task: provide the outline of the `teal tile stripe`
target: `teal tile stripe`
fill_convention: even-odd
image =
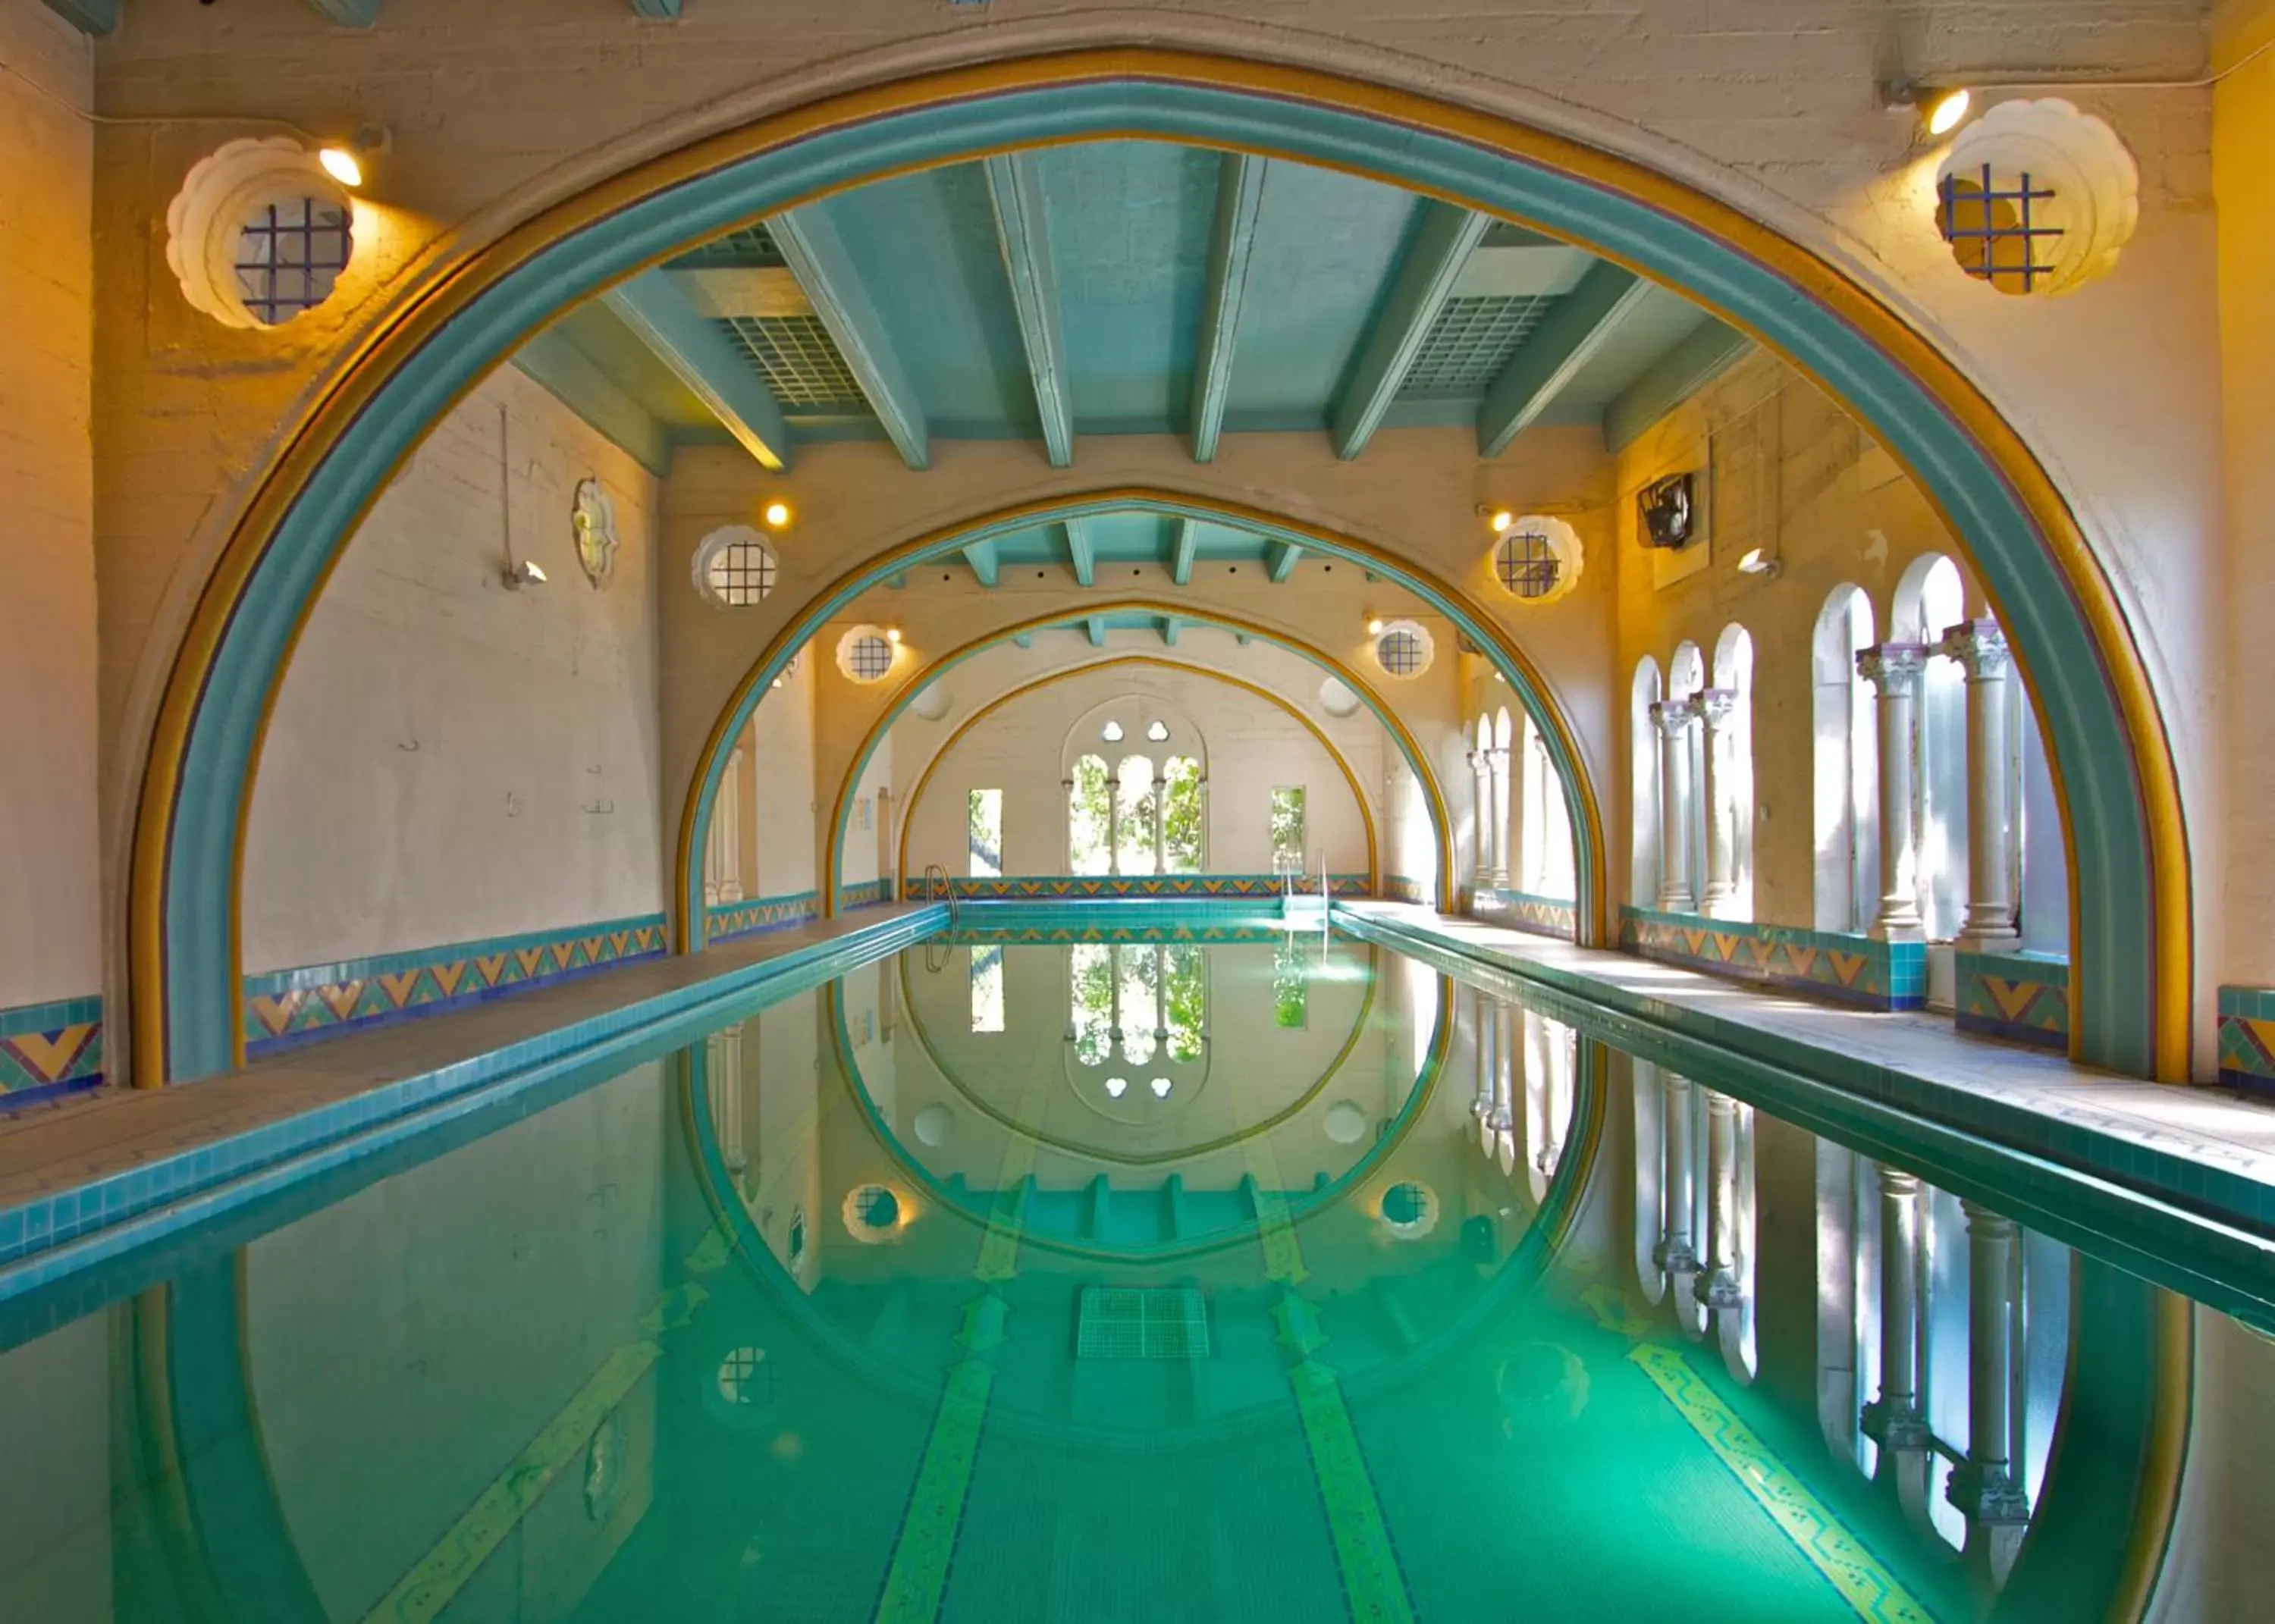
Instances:
[[[1864,936],[1622,906],[1619,914],[1620,948],[1646,957],[1871,1008],[1886,1010],[1923,1008],[1926,994],[1925,947],[1920,942],[1886,942]]]
[[[2221,1082],[2256,1095],[2275,1094],[2275,989],[2223,985],[2218,991],[2217,1052]]]
[[[97,1085],[103,1078],[103,1004],[100,996],[87,996],[0,1009],[0,1097],[14,1103]]]
[[[799,892],[710,905],[707,910],[705,940],[716,943],[740,936],[816,919],[820,913],[820,894],[813,889]]]
[[[472,957],[493,956],[594,935],[651,927],[660,928],[666,923],[664,914],[657,912],[616,919],[412,949],[390,954],[246,975],[244,986],[247,995],[278,993],[399,973]]]
[[[25,1033],[48,1033],[75,1025],[101,1023],[103,1001],[98,994],[0,1009],[0,1039]]]

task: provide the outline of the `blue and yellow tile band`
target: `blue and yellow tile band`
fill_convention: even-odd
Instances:
[[[2069,966],[2065,959],[2045,955],[1974,953],[1962,950],[1955,957],[1954,1018],[1960,1030],[2067,1052],[2071,1027]]]
[[[103,1080],[102,1004],[100,997],[89,996],[0,1010],[0,1109],[96,1086]]]
[[[1622,907],[1620,912],[1620,948],[1651,959],[1876,1010],[1918,1009],[1926,1005],[1925,947],[1918,942],[1886,942],[1866,937]]]
[[[705,940],[713,944],[754,933],[809,923],[820,917],[819,894],[813,890],[717,904],[707,907]]]
[[[1568,940],[1576,940],[1577,905],[1572,899],[1559,899],[1516,890],[1480,888],[1465,894],[1464,911],[1476,918],[1528,933]]]
[[[2226,986],[2218,989],[2218,1050],[2220,1082],[2251,1094],[2275,1098],[2275,989]]]
[[[247,976],[244,981],[241,1012],[246,1053],[255,1054],[346,1031],[450,1008],[664,952],[664,916],[650,915]]]

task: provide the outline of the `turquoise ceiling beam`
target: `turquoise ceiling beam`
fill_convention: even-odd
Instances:
[[[835,343],[888,435],[911,470],[929,468],[928,428],[925,413],[840,233],[818,204],[774,216],[767,223],[772,238],[818,316]]]
[[[962,550],[964,558],[981,585],[993,588],[999,583],[1000,563],[996,542],[992,539],[985,539],[964,547]]]
[[[1069,376],[1039,170],[1027,155],[1013,154],[986,158],[985,170],[998,230],[999,245],[1010,286],[1048,459],[1053,466],[1069,467],[1073,460],[1073,423]]]
[[[1588,270],[1572,291],[1557,301],[1537,329],[1526,338],[1489,387],[1478,417],[1478,440],[1481,457],[1497,457],[1522,430],[1538,419],[1646,294],[1652,285],[1619,266],[1601,261]]]
[[[767,385],[719,326],[699,316],[663,271],[652,270],[608,290],[603,297],[615,313],[680,378],[737,442],[768,470],[787,470],[792,457],[788,425]]]
[[[367,30],[375,25],[379,10],[379,0],[307,0],[312,8],[329,21],[340,26]]]
[[[1218,200],[1209,264],[1209,276],[1191,397],[1192,456],[1198,463],[1210,463],[1216,454],[1228,402],[1237,337],[1267,164],[1262,156],[1228,153],[1221,161]]]
[[[1606,450],[1615,454],[1637,440],[1651,426],[1681,404],[1752,345],[1750,338],[1714,317],[1707,317],[1636,378],[1605,407],[1601,428]]]
[[[1332,414],[1330,432],[1339,457],[1356,458],[1382,421],[1426,336],[1452,292],[1463,264],[1491,223],[1485,215],[1443,202],[1427,201],[1414,242],[1400,266],[1385,304],[1360,353],[1359,360]]]
[[[1160,622],[1160,630],[1162,641],[1165,646],[1173,647],[1177,645],[1182,629],[1182,620],[1173,616],[1162,616]]]
[[[1063,524],[1070,565],[1079,585],[1086,587],[1095,585],[1095,547],[1084,521],[1077,517]]]
[[[1107,624],[1105,616],[1089,616],[1084,623],[1090,644],[1094,647],[1104,647],[1107,640]]]
[[[119,13],[119,0],[45,0],[48,7],[84,33],[92,35],[108,35],[116,30]]]
[[[514,353],[515,365],[587,425],[639,462],[650,473],[660,479],[669,476],[672,449],[669,430],[559,329],[546,329],[533,336]]]
[[[1283,583],[1290,578],[1303,553],[1301,546],[1285,540],[1275,539],[1267,540],[1266,547],[1266,559],[1269,578],[1274,583]]]
[[[676,21],[683,14],[683,0],[631,0],[631,8],[635,13],[647,18]]]
[[[1190,585],[1198,549],[1199,532],[1198,524],[1190,519],[1182,517],[1176,520],[1172,550],[1171,574],[1175,584],[1182,585]]]

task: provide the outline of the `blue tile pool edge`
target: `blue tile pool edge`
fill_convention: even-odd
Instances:
[[[1951,1167],[1976,1169],[1978,1197],[2041,1229],[2270,1330],[2275,1323],[2275,1188],[1956,1086],[1671,1004],[1564,968],[1501,955],[1399,921],[1337,909],[1337,927],[1499,987],[1624,1050],[1768,1107],[1779,1115],[1840,1140],[1875,1140],[1900,1164],[1930,1154]],[[2010,1175],[2018,1172],[2036,1194],[2018,1197]]]
[[[946,906],[933,904],[661,993],[241,1133],[172,1153],[74,1188],[0,1210],[0,1302],[256,1198],[291,1182],[385,1147],[416,1131],[579,1067],[652,1043],[677,1027],[692,1037],[728,1007],[761,990],[778,997],[805,990],[921,940],[947,924]]]

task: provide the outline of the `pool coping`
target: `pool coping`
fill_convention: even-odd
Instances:
[[[1335,924],[1494,991],[1517,996],[1594,1037],[1932,1179],[1936,1183],[2262,1328],[2275,1331],[2275,1155],[2145,1113],[2158,1102],[2173,1113],[2223,1111],[2275,1140],[2275,1111],[2211,1092],[2090,1071],[2044,1053],[1931,1028],[1929,1017],[1816,1006],[1625,955],[1588,949],[1410,905],[1336,903]],[[1896,1058],[1890,1049],[1945,1047],[1961,1067]],[[1838,1026],[1853,1037],[1848,1046],[1803,1033],[1809,1026]]]
[[[682,970],[689,979],[608,1003],[607,993],[636,986],[625,979],[640,963],[610,976],[580,978],[604,1005],[586,1015],[245,1129],[162,1151],[94,1177],[0,1205],[0,1303],[22,1295],[54,1280],[264,1197],[285,1186],[578,1069],[701,1031],[729,1007],[761,992],[778,997],[822,982],[931,935],[946,925],[949,909],[935,903],[849,921],[800,943],[752,941],[744,963],[705,972]],[[229,1076],[249,1080],[315,1062],[359,1041],[350,1034],[333,1045],[299,1047]],[[154,1094],[124,1094],[97,1106],[128,1112]],[[457,1015],[414,1024],[441,1038]],[[641,961],[649,967],[697,966],[698,959]],[[216,1080],[177,1085],[185,1091],[215,1088]],[[400,1025],[379,1029],[372,1038],[414,1030]],[[510,1009],[517,1001],[499,1001],[488,1009]]]

